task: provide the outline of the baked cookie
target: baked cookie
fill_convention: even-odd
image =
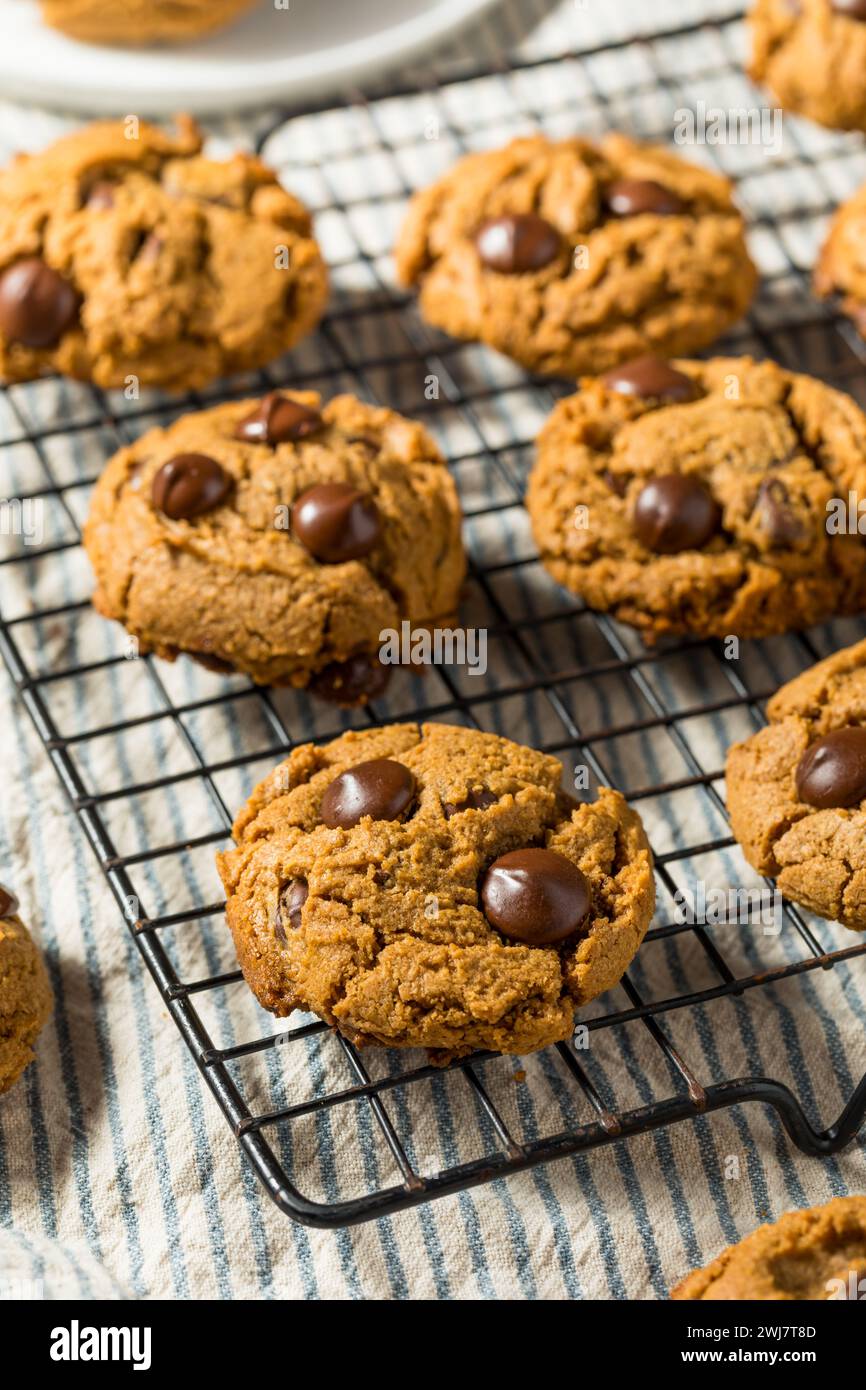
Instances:
[[[866,640],[826,658],[779,689],[766,706],[770,724],[729,750],[727,762],[727,796],[732,829],[749,862],[761,873],[774,877],[782,894],[822,916],[857,930],[866,930]]]
[[[84,542],[98,581],[93,603],[102,614],[119,621],[140,640],[141,648],[171,659],[182,649],[219,668],[245,672],[257,682],[308,686],[344,704],[358,703],[382,690],[386,671],[376,660],[383,629],[398,629],[405,618],[417,626],[448,621],[455,613],[465,568],[457,490],[437,447],[421,425],[345,394],[323,405],[315,392],[271,393],[261,400],[242,400],[183,416],[166,429],[153,429],[111,458],[94,491]]]
[[[0,173],[0,377],[19,382],[53,370],[106,387],[125,387],[136,377],[141,385],[177,390],[202,386],[223,374],[259,367],[280,355],[314,327],[324,309],[328,279],[306,209],[277,182],[276,175],[256,157],[241,153],[221,162],[201,156],[201,135],[194,123],[182,118],[175,136],[131,117],[123,122],[99,122],[56,142],[40,154],[18,157]]]
[[[749,73],[757,81],[766,84],[777,101],[790,112],[800,114],[829,127],[866,131],[866,89],[862,78],[866,63],[866,4],[861,0],[757,0],[749,16],[754,49]]]
[[[26,927],[18,915],[19,902],[10,890],[0,884],[0,1095],[11,1088],[34,1058],[33,1046],[52,1010],[53,998],[44,962]]]
[[[813,624],[834,614],[857,612],[866,606],[866,546],[859,535],[829,533],[827,503],[851,489],[866,493],[866,417],[852,400],[817,381],[747,357],[669,363],[646,357],[581,383],[578,393],[560,401],[539,436],[536,462],[529,480],[527,502],[541,559],[556,579],[591,605],[639,628],[648,643],[666,633],[759,637]]]
[[[503,149],[471,154],[412,201],[395,250],[398,278],[406,285],[420,285],[420,311],[431,323],[460,338],[481,340],[533,370],[569,376],[608,368],[643,352],[687,353],[709,344],[744,313],[755,289],[756,273],[745,247],[742,219],[731,198],[729,181],[663,150],[611,134],[597,144],[578,138],[554,143],[540,136],[515,140]]]
[[[78,39],[92,43],[145,46],[157,43],[181,43],[226,26],[252,7],[256,0],[41,0],[42,14],[47,23]]]
[[[866,236],[866,184],[852,198],[843,204],[835,214],[817,262],[813,279],[814,290],[820,298],[838,294],[842,309],[854,322],[861,336],[866,336],[866,254],[863,249]]]
[[[596,803],[580,805],[561,791],[559,761],[492,734],[446,725],[397,725],[345,734],[324,747],[300,746],[257,787],[233,826],[238,847],[217,857],[227,896],[227,916],[244,976],[263,1006],[278,1015],[309,1009],[358,1044],[428,1048],[438,1062],[481,1048],[510,1053],[526,1053],[571,1036],[575,1008],[617,984],[643,939],[655,906],[652,860],[640,819],[617,792],[601,789]]]
[[[785,1301],[860,1300],[866,1298],[866,1196],[839,1197],[824,1205],[787,1213],[776,1222],[763,1225],[739,1243],[727,1249],[709,1265],[688,1275],[671,1293],[672,1300],[711,1301]]]

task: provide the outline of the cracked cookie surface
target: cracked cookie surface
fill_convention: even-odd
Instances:
[[[188,41],[227,25],[251,8],[256,0],[41,0],[42,15],[47,23],[82,41],[96,43],[144,46],[156,43]]]
[[[233,826],[237,847],[217,857],[227,897],[227,916],[244,976],[263,1006],[281,1016],[297,1009],[314,1012],[356,1042],[428,1049],[440,1062],[480,1047],[508,1053],[530,1052],[571,1035],[575,1008],[616,984],[640,945],[653,913],[653,865],[640,819],[618,793],[602,788],[595,803],[578,805],[561,791],[559,761],[498,736],[449,725],[398,725],[347,734],[322,747],[300,746],[257,787]],[[494,896],[489,891],[490,866],[527,847],[547,849],[565,875],[584,879],[590,904],[577,929],[555,943],[527,944],[538,925],[535,899],[521,939],[514,939],[498,928],[489,919]],[[327,823],[338,778],[382,758],[398,764],[412,795],[398,820],[365,815],[348,828]]]
[[[748,860],[758,871],[773,877],[784,896],[823,916],[859,931],[866,929],[866,784],[857,786],[858,751],[827,737],[848,729],[866,730],[866,644],[865,640],[830,656],[780,688],[766,706],[770,724],[729,750],[726,770],[728,807],[733,831]],[[844,805],[816,805],[814,801],[827,801],[828,795],[814,794],[814,774],[804,785],[802,761],[810,749],[833,750],[836,745],[835,785],[844,787]],[[825,753],[825,777],[835,772]],[[828,799],[840,800],[831,784]]]
[[[17,913],[18,905],[13,895],[0,885],[0,1095],[10,1089],[34,1059],[33,1046],[53,1008],[53,998],[46,969],[39,950]]]
[[[554,143],[540,136],[518,139],[501,149],[468,155],[435,184],[414,196],[394,250],[399,281],[420,287],[420,310],[427,320],[456,337],[483,341],[533,370],[567,376],[602,370],[644,352],[687,353],[709,344],[745,312],[757,278],[744,243],[742,218],[732,201],[729,182],[666,151],[611,134],[596,144],[578,138]]]
[[[97,578],[94,604],[103,615],[119,620],[148,649],[171,659],[180,650],[251,675],[256,682],[304,685],[325,675],[333,683],[340,665],[379,651],[382,629],[398,629],[403,618],[420,625],[450,620],[456,609],[465,569],[457,491],[437,446],[420,424],[344,394],[323,405],[315,392],[283,392],[183,416],[166,429],[153,429],[110,459],[94,490],[84,543]],[[354,703],[351,688],[338,703]]]
[[[220,162],[201,155],[202,136],[192,122],[180,119],[176,136],[131,117],[128,122],[99,122],[60,140],[41,153],[19,156],[0,172],[0,378],[20,382],[53,371],[106,387],[125,387],[133,377],[142,385],[178,390],[203,386],[221,375],[262,366],[283,353],[317,324],[327,298],[327,273],[312,232],[309,214],[260,159],[245,153]]]
[[[671,1291],[671,1299],[687,1301],[811,1301],[835,1299],[862,1299],[866,1269],[866,1196],[839,1197],[824,1205],[786,1213],[777,1222],[764,1225],[724,1252],[704,1268],[693,1272]]]
[[[833,4],[832,0],[757,0],[749,16],[754,50],[749,74],[759,83],[765,83],[784,108],[829,127],[866,131],[866,89],[862,80],[866,61],[866,9],[850,3]]]
[[[708,361],[642,362],[624,365],[604,377],[584,380],[578,393],[560,401],[539,436],[536,461],[528,483],[527,505],[543,563],[557,580],[593,606],[637,627],[649,642],[664,634],[759,637],[813,624],[832,615],[860,611],[866,604],[866,550],[862,536],[828,532],[828,501],[866,490],[866,417],[851,399],[811,378],[746,358],[719,358]],[[692,494],[675,500],[673,478],[685,479]],[[651,485],[660,481],[668,494],[654,497]]]

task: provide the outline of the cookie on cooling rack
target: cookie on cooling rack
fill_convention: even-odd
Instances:
[[[866,337],[866,254],[863,249],[866,242],[866,184],[854,196],[840,207],[832,221],[815,269],[813,282],[815,291],[821,298],[838,294],[842,309],[853,321],[861,335]]]
[[[729,181],[663,150],[611,134],[597,144],[579,138],[552,142],[540,136],[515,140],[505,148],[469,155],[412,201],[394,252],[400,281],[420,288],[420,311],[431,323],[458,337],[483,341],[533,370],[570,376],[605,369],[644,352],[687,353],[709,344],[744,313],[755,289],[756,273],[746,250],[741,217],[732,200]]]
[[[255,682],[312,686],[317,693],[350,706],[381,692],[387,670],[377,662],[383,629],[398,630],[404,618],[417,625],[447,624],[455,614],[465,569],[457,491],[436,444],[419,424],[344,394],[323,405],[315,392],[274,392],[259,400],[238,401],[183,416],[167,429],[153,429],[111,459],[95,488],[84,542],[96,575],[95,607],[137,636],[143,649],[171,659],[183,650],[218,668],[247,673]]]
[[[224,374],[261,366],[287,350],[317,323],[327,298],[327,275],[306,209],[278,183],[275,173],[249,153],[218,161],[201,156],[201,134],[190,120],[180,119],[176,136],[131,117],[125,121],[96,123],[64,138],[39,154],[19,156],[0,172],[0,378],[20,382],[52,370],[105,387],[128,387],[132,377],[142,385],[176,390],[201,386]]]
[[[0,885],[0,1095],[10,1089],[34,1059],[33,1047],[52,1010],[53,998],[44,962],[26,927],[18,915],[19,905],[12,891]]]
[[[188,41],[227,25],[251,8],[256,0],[41,0],[42,14],[47,23],[80,40],[94,43],[145,46],[156,43],[172,43]]]
[[[281,1016],[296,1009],[313,1011],[356,1043],[428,1048],[438,1062],[481,1048],[508,1053],[526,1053],[571,1036],[575,1008],[616,984],[642,942],[655,905],[652,860],[640,819],[617,792],[602,788],[595,803],[579,805],[560,790],[561,766],[557,760],[493,734],[444,725],[397,725],[345,735],[322,747],[300,746],[257,787],[233,826],[237,847],[217,857],[227,896],[227,916],[244,976],[263,1006]]]
[[[776,1222],[762,1226],[737,1244],[728,1248],[705,1268],[693,1272],[671,1291],[671,1299],[687,1301],[787,1301],[862,1300],[866,1291],[866,1196],[839,1197],[824,1205],[786,1213]]]
[[[860,931],[866,930],[866,640],[826,658],[779,689],[766,706],[770,724],[730,749],[727,761],[727,796],[732,828],[750,864],[760,872],[774,877],[783,895],[826,918]]]
[[[862,79],[866,64],[866,5],[859,0],[757,0],[749,16],[754,50],[749,74],[757,81],[766,84],[777,101],[787,110],[834,128],[866,131],[866,88]]]
[[[637,627],[649,643],[664,634],[761,637],[866,608],[866,546],[859,534],[835,534],[827,504],[853,490],[866,493],[866,417],[851,399],[813,379],[747,358],[717,358],[706,362],[644,358],[581,382],[577,393],[559,402],[538,438],[537,458],[528,483],[527,503],[542,561],[555,578],[591,605]]]

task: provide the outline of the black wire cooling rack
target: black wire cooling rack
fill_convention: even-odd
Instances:
[[[675,1020],[728,1000],[745,1006],[795,977],[840,970],[866,951],[866,941],[784,907],[785,952],[770,958],[743,955],[730,929],[680,921],[673,908],[683,869],[736,849],[724,822],[720,761],[693,732],[702,721],[738,719],[740,735],[759,725],[762,705],[776,683],[760,665],[728,660],[716,645],[681,641],[648,652],[629,631],[584,609],[541,575],[530,547],[491,556],[487,539],[519,511],[536,426],[567,386],[528,378],[481,351],[432,333],[387,277],[387,245],[371,239],[365,215],[388,204],[395,220],[413,184],[413,138],[393,117],[393,97],[435,126],[452,153],[502,142],[512,127],[561,133],[623,127],[647,138],[670,140],[673,112],[697,102],[758,106],[762,100],[743,75],[740,16],[726,18],[548,58],[410,81],[381,101],[350,91],[342,101],[280,112],[259,141],[292,186],[340,229],[347,253],[332,257],[338,293],[316,339],[319,356],[309,368],[302,349],[284,373],[262,373],[220,394],[245,395],[280,384],[351,390],[453,430],[449,458],[462,492],[471,549],[471,607],[486,626],[497,657],[486,683],[446,668],[357,715],[357,721],[438,718],[500,729],[588,767],[594,781],[620,786],[653,825],[660,913],[637,962],[656,946],[690,948],[689,967],[660,988],[647,987],[635,967],[585,1020],[593,1040],[633,1027],[664,1066],[669,1094],[632,1094],[594,1076],[589,1054],[563,1043],[546,1056],[568,1101],[541,1133],[518,1132],[493,1068],[523,1080],[514,1060],[476,1055],[450,1067],[447,1079],[467,1091],[482,1142],[470,1158],[454,1145],[422,1163],[406,1129],[407,1099],[443,1082],[442,1073],[410,1056],[379,1074],[376,1053],[363,1053],[313,1019],[277,1034],[273,1020],[259,1012],[254,1037],[218,1046],[207,1005],[245,986],[206,949],[179,959],[169,943],[172,933],[200,933],[204,948],[222,929],[222,903],[196,894],[182,910],[145,912],[144,867],[159,874],[174,858],[225,846],[232,817],[222,779],[236,773],[247,787],[294,743],[339,732],[341,718],[294,694],[255,690],[239,678],[207,677],[211,685],[185,698],[163,663],[146,658],[136,664],[151,685],[153,708],[92,727],[64,730],[52,700],[59,684],[111,677],[130,653],[89,649],[80,629],[90,608],[86,597],[24,607],[0,621],[2,655],[155,982],[185,1042],[254,1169],[282,1211],[315,1226],[340,1226],[369,1219],[553,1160],[751,1100],[773,1108],[792,1141],[807,1155],[831,1155],[855,1138],[866,1113],[866,1078],[850,1081],[837,1122],[823,1129],[807,1116],[808,1098],[781,1079],[737,1074],[702,1085],[702,1066],[676,1038]],[[780,158],[750,146],[699,151],[735,174],[764,273],[761,294],[749,318],[720,350],[772,356],[863,397],[866,347],[836,310],[810,297],[809,272],[823,218],[866,174],[861,141],[791,122]],[[76,408],[46,426],[25,386],[0,394],[4,445],[33,452],[45,481],[25,494],[58,509],[64,532],[35,552],[3,557],[26,586],[35,566],[80,552],[80,499],[104,460],[70,481],[56,462],[56,439],[99,439],[103,456],[149,422],[203,403],[198,397],[135,404],[76,386]],[[374,1164],[353,1196],[311,1197],[292,1140],[297,1126],[322,1115],[355,1127],[359,1115],[396,1177],[385,1183]],[[128,853],[120,841],[116,811],[138,798],[176,787],[184,797],[204,789],[217,823],[197,836],[159,836]],[[344,1071],[336,1083],[326,1067],[314,1091],[259,1103],[241,1064],[311,1044],[337,1051]],[[112,784],[118,740],[157,722],[169,723],[189,757],[186,769],[141,773],[132,761],[121,789]],[[236,730],[255,708],[264,737],[254,748],[211,742],[195,723],[217,712]],[[339,118],[343,149],[329,162],[304,161],[303,122]],[[782,638],[773,649],[792,674],[838,643],[820,633]],[[682,794],[701,797],[713,830],[686,813],[673,840],[657,834]],[[636,781],[628,759],[635,740],[663,740],[670,753]],[[345,188],[337,171],[360,158],[371,160],[388,187]],[[550,603],[522,608],[515,595],[531,574]],[[503,428],[516,401],[533,424],[524,434]],[[438,380],[439,397],[428,401],[419,383]],[[659,680],[660,667],[701,679]],[[40,661],[48,633],[60,658]],[[341,291],[347,271],[356,288]]]

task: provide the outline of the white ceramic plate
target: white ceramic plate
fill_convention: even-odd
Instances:
[[[0,0],[0,91],[2,97],[85,113],[162,115],[184,110],[209,115],[274,103],[290,103],[310,94],[325,95],[425,52],[438,42],[446,42],[466,23],[491,6],[496,0],[335,0],[289,0],[289,8],[278,10],[267,0],[237,25],[204,41],[175,48],[128,50],[77,43],[42,24],[36,0]]]

